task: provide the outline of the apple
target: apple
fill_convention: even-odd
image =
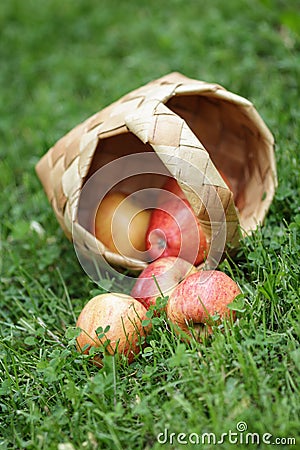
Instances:
[[[206,237],[203,231],[200,223],[190,205],[188,200],[177,197],[159,205],[158,207],[152,210],[146,236],[146,248],[151,259],[153,260],[167,256],[178,256],[194,265],[200,264],[204,259],[207,252],[207,246]]]
[[[140,302],[128,295],[116,293],[105,293],[92,298],[83,308],[77,320],[76,326],[80,328],[81,332],[77,339],[77,349],[88,354],[91,347],[98,347],[103,346],[108,354],[113,355],[117,353],[123,354],[127,357],[129,365],[133,361],[135,357],[141,350],[143,337],[149,332],[151,326],[143,327],[141,322],[146,319],[146,309]],[[100,356],[95,356],[93,362],[97,365],[102,366],[102,361]],[[101,326],[104,331],[108,325],[109,328],[105,334],[98,330]]]
[[[169,298],[167,306],[167,316],[172,323],[186,334],[191,335],[190,326],[192,325],[197,338],[201,341],[201,335],[206,326],[211,334],[211,316],[218,315],[219,319],[223,320],[231,316],[234,321],[236,317],[235,312],[228,309],[228,304],[232,302],[241,291],[238,285],[227,275],[223,272],[218,270],[202,270],[190,275],[175,288]]]
[[[182,199],[186,199],[185,195],[176,179],[172,177],[169,177],[165,182],[162,187],[162,191],[167,191],[172,193],[178,197]],[[164,192],[161,192],[159,198],[160,202],[163,202],[168,200],[168,194]]]
[[[141,252],[145,252],[145,237],[150,218],[150,210],[142,210],[140,206],[131,200],[127,194],[118,191],[114,191],[107,194],[100,203],[95,216],[95,236],[109,249],[114,252],[121,254],[126,257],[139,257]]]
[[[163,257],[156,260],[151,263],[141,272],[134,285],[131,291],[130,295],[139,301],[148,309],[151,305],[155,305],[157,297],[161,296],[161,292],[165,296],[169,296],[178,284],[188,275],[197,271],[196,267],[190,263],[182,259],[171,256]]]
[[[169,177],[166,181],[162,187],[162,190],[170,192],[182,199],[186,198],[179,184],[176,180],[175,178]],[[232,185],[229,179],[222,170],[218,169],[219,173],[230,190],[233,191]],[[162,192],[160,197],[162,201],[163,199],[167,200],[166,193]]]

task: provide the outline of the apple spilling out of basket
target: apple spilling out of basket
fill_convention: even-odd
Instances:
[[[137,278],[132,277],[133,287],[123,289],[122,293],[106,293],[87,302],[78,319],[79,334],[77,347],[83,352],[100,353],[103,346],[109,354],[122,353],[131,361],[141,349],[150,324],[163,323],[167,317],[170,327],[186,337],[191,333],[200,339],[203,326],[209,334],[216,329],[210,324],[227,317],[237,306],[228,305],[241,291],[234,281],[218,269],[218,264],[227,249],[233,252],[238,248],[241,237],[249,234],[262,224],[273,199],[277,183],[273,135],[251,102],[218,84],[194,79],[177,72],[172,72],[129,92],[74,127],[49,148],[36,165],[36,171],[60,226],[68,239],[73,242],[79,262],[94,281],[98,280],[102,262],[114,271],[124,270],[140,274]],[[162,322],[149,318],[152,313],[162,315]],[[157,302],[161,292],[166,301]],[[93,214],[93,226],[89,221]]]
[[[130,199],[130,195],[120,191],[111,191],[102,200],[95,214],[94,235],[110,250],[130,258],[143,258],[149,263],[139,275],[129,295],[118,293],[106,293],[95,297],[86,304],[78,317],[77,324],[81,331],[77,341],[78,350],[88,353],[92,347],[99,347],[109,354],[121,353],[125,355],[130,364],[141,350],[146,336],[151,328],[151,322],[147,318],[147,312],[151,306],[155,305],[158,297],[162,296],[168,300],[162,308],[174,331],[186,337],[192,336],[201,342],[203,335],[212,333],[212,317],[218,317],[214,324],[226,319],[235,320],[235,312],[228,306],[242,291],[230,277],[220,270],[203,270],[202,266],[208,251],[206,237],[192,208],[176,180],[170,177],[166,181],[159,193],[156,208],[144,209]],[[93,357],[93,363],[101,365],[101,356]],[[228,187],[232,190],[228,179],[221,173]],[[159,314],[160,309],[156,307],[155,314]]]

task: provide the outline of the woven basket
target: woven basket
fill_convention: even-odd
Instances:
[[[178,73],[172,73],[131,92],[77,126],[58,141],[38,162],[36,170],[60,225],[69,239],[76,233],[76,244],[89,254],[99,254],[112,265],[137,270],[143,269],[147,264],[143,261],[127,258],[108,250],[101,242],[97,241],[83,221],[78,220],[78,206],[83,187],[96,171],[110,162],[127,155],[147,152],[155,155],[168,174],[176,178],[200,221],[209,243],[211,242],[213,223],[219,225],[223,221],[226,225],[226,248],[234,249],[238,247],[241,234],[249,233],[262,223],[274,195],[276,184],[276,172],[273,137],[254,107],[248,100],[232,93],[218,85],[190,79]],[[163,186],[162,175],[147,175],[124,180],[128,193],[142,188]],[[228,178],[232,187],[232,193],[224,182],[219,170]],[[203,177],[194,176],[191,167],[195,169],[202,173]],[[215,201],[217,195],[220,203]]]

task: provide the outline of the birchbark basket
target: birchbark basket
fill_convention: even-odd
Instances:
[[[241,236],[253,231],[257,226],[262,224],[272,200],[277,183],[273,136],[251,102],[219,85],[191,79],[179,73],[171,73],[129,93],[74,128],[57,142],[38,162],[36,170],[59,223],[68,238],[72,239],[75,229],[77,245],[88,254],[100,254],[111,265],[136,270],[142,270],[148,263],[111,252],[101,242],[97,241],[86,225],[78,219],[78,207],[83,187],[96,171],[109,162],[130,154],[146,152],[154,152],[168,174],[176,178],[200,221],[210,244],[212,233],[212,222],[218,226],[222,221],[226,226],[226,249],[237,249]],[[126,180],[123,187],[129,193],[142,188],[161,187],[164,181],[162,176],[151,174]],[[220,199],[222,211],[213,211],[216,193]],[[203,176],[195,177],[190,167],[196,168]],[[230,181],[231,191],[225,183],[220,172]],[[214,209],[220,209],[219,202]],[[195,195],[194,188],[201,196]],[[186,162],[182,166],[180,160]]]

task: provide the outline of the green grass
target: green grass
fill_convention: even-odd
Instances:
[[[297,445],[279,444],[274,448],[299,448],[299,381],[300,359],[299,338],[300,258],[299,157],[300,3],[275,0],[190,1],[176,0],[166,2],[146,1],[46,0],[42,2],[11,0],[0,4],[1,61],[0,80],[1,101],[0,106],[0,218],[1,281],[0,290],[0,449],[121,449],[198,448],[193,444],[159,443],[156,436],[167,428],[169,433],[185,433],[193,439],[193,434],[235,432],[237,423],[246,422],[250,433],[272,433],[271,443],[277,438],[296,438]],[[147,350],[130,367],[122,360],[106,358],[102,371],[92,366],[75,349],[75,321],[84,304],[99,290],[81,269],[72,246],[63,236],[34,170],[35,164],[53,143],[75,125],[132,89],[174,70],[194,78],[217,82],[252,101],[275,136],[279,185],[264,227],[245,240],[237,257],[223,262],[221,268],[237,281],[245,294],[244,310],[232,330],[217,331],[203,344],[183,344],[170,330],[163,317],[157,321],[147,343]],[[234,448],[235,444],[226,440],[219,448]],[[207,442],[199,448],[217,448]],[[267,448],[261,443],[248,448]],[[43,228],[36,231],[35,221]],[[240,443],[237,447],[246,448],[246,444]]]

